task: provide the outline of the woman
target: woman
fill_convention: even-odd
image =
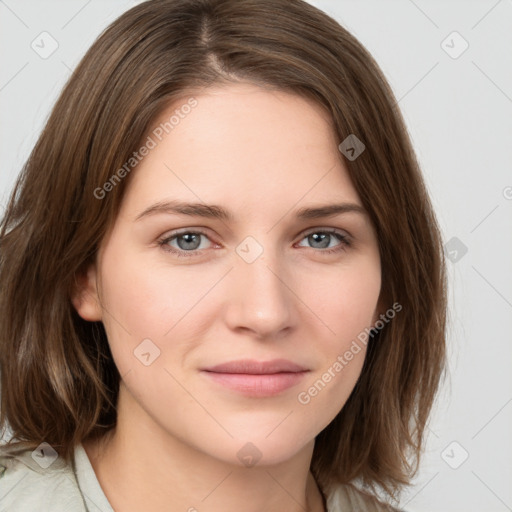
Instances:
[[[327,15],[300,0],[149,0],[123,14],[93,44],[64,89],[18,181],[2,223],[0,265],[1,425],[12,428],[13,438],[1,451],[2,510],[209,510],[296,511],[387,510],[416,471],[424,440],[424,430],[445,365],[445,276],[439,230],[404,124],[389,86],[373,59],[357,40]]]

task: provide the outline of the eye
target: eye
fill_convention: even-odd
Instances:
[[[158,245],[165,251],[174,254],[178,257],[189,257],[200,256],[202,251],[211,248],[213,243],[210,239],[207,234],[201,231],[189,231],[176,232],[165,236],[158,241]],[[311,249],[318,249],[318,252],[325,254],[337,253],[346,250],[351,244],[348,236],[342,232],[332,229],[317,229],[305,234],[302,240],[307,241]],[[306,247],[302,241],[297,245],[300,247]]]
[[[320,230],[318,229],[314,231],[311,231],[304,236],[303,240],[308,242],[313,249],[320,249],[320,252],[329,254],[343,251],[350,247],[350,241],[347,235],[337,230],[331,229],[327,229]],[[299,246],[304,247],[303,243],[298,243]]]
[[[183,231],[181,232],[172,234],[158,241],[158,245],[164,250],[175,254],[179,257],[186,257],[197,256],[201,250],[207,249],[209,248],[208,244],[203,244],[204,239],[209,240],[208,236],[204,233],[200,231]]]

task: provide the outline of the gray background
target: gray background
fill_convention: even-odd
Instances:
[[[512,342],[512,143],[512,0],[451,1],[403,0],[311,0],[313,4],[331,14],[370,50],[390,81],[406,119],[439,218],[447,248],[450,285],[450,325],[449,329],[450,379],[445,383],[430,425],[427,451],[414,484],[403,496],[401,506],[412,512],[512,511]],[[78,61],[102,29],[137,1],[63,0],[0,0],[0,213],[15,178],[28,155],[63,84]],[[59,46],[46,60],[30,47],[33,41],[46,51],[55,43],[41,32],[47,31]]]

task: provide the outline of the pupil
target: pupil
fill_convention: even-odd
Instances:
[[[177,239],[178,245],[182,250],[190,249],[195,250],[200,244],[200,235],[196,234],[184,234]]]
[[[326,233],[317,233],[310,235],[310,237],[313,241],[312,245],[320,240],[320,245],[315,247],[323,248],[327,248],[329,245],[329,239],[330,235]]]

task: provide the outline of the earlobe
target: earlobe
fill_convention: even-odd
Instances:
[[[73,306],[82,319],[89,321],[102,321],[102,312],[97,290],[97,279],[96,266],[92,264],[76,275],[75,284],[71,299]]]

